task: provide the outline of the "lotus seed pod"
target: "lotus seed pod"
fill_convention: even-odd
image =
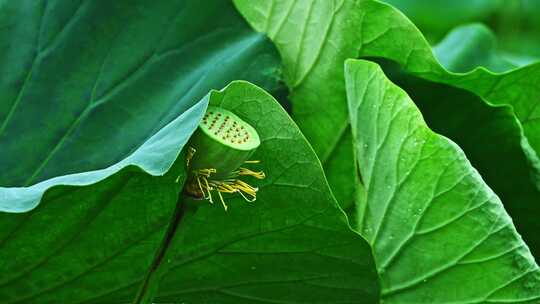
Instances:
[[[229,174],[240,167],[250,157],[260,144],[259,136],[254,128],[233,113],[220,107],[209,106],[207,111],[190,141],[189,146],[195,149],[195,153],[193,157],[190,161],[190,170],[209,169],[215,169],[214,178],[227,178]]]

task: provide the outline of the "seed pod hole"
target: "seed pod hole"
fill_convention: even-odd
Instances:
[[[210,110],[204,115],[203,122],[199,125],[199,129],[214,139],[239,150],[250,150],[256,148],[260,143],[258,135],[254,128],[231,112],[221,108],[215,107],[209,107]],[[207,121],[211,121],[211,125],[208,125]],[[226,133],[226,137],[222,135]],[[241,138],[243,140],[236,140]]]
[[[239,195],[249,202],[255,201],[258,188],[253,186],[242,180],[243,176],[250,176],[260,180],[265,177],[264,172],[251,170],[245,167],[257,162],[248,160],[260,144],[260,140],[257,132],[252,126],[233,113],[222,108],[210,106],[189,143],[190,151],[186,160],[190,174],[183,191],[189,196],[201,199],[206,199],[213,204],[213,194],[218,196],[226,211],[227,206],[222,195]]]

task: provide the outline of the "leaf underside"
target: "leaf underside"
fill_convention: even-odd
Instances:
[[[132,164],[153,175],[162,175],[169,169],[205,111],[206,101],[202,99],[210,89],[220,89],[233,79],[247,79],[265,86],[272,86],[279,59],[272,46],[263,36],[250,30],[228,3],[217,1],[207,5],[193,1],[135,1],[131,3],[79,1],[28,1],[3,2],[0,6],[0,49],[5,50],[0,55],[0,158],[0,211],[25,212],[37,206],[44,191],[56,185],[89,185],[103,179]],[[189,16],[189,26],[184,23]]]

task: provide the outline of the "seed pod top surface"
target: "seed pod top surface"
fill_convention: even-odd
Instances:
[[[260,144],[259,136],[254,128],[233,113],[220,107],[209,106],[207,111],[202,121],[199,125],[200,129],[211,138],[221,143],[234,149],[248,151],[257,148]]]

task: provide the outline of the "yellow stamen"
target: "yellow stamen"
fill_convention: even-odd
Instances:
[[[246,160],[248,161],[244,161],[244,163],[249,164],[256,164],[262,162],[259,160]]]
[[[243,192],[252,197],[250,198],[252,199],[248,199],[243,195],[242,195],[248,202],[252,202],[256,200],[256,193],[258,190],[258,188],[253,187],[250,185],[240,180],[237,180],[236,183],[235,188],[239,190],[240,190],[240,195]]]
[[[216,173],[216,169],[212,168],[208,168],[210,169],[200,169],[195,172],[196,174],[206,176],[204,177],[209,177],[212,175],[210,174]]]
[[[208,199],[212,205],[214,203],[213,200],[211,193],[211,190],[213,190],[212,186],[211,188],[208,181],[206,178],[204,178],[207,189],[208,197]]]
[[[238,171],[238,175],[243,175],[250,176],[254,177],[258,179],[263,179],[266,177],[264,172],[262,171],[260,171],[256,172],[249,169],[248,168],[240,167]]]
[[[200,181],[200,177],[198,176],[196,176],[196,178],[199,188],[200,189],[202,194],[203,194],[203,197],[205,197],[205,193],[202,185]]]
[[[255,201],[257,199],[255,198],[250,199],[245,196],[242,191],[238,191],[238,192],[244,199],[245,200],[248,202],[250,202],[250,203]]]
[[[228,210],[228,206],[225,202],[222,193],[234,194],[237,193],[248,202],[253,202],[256,200],[256,196],[258,189],[239,179],[240,176],[251,176],[257,179],[264,179],[265,175],[263,171],[256,172],[244,167],[240,167],[240,168],[232,172],[228,178],[220,180],[215,180],[211,179],[212,175],[216,173],[216,168],[210,168],[194,170],[193,173],[199,189],[203,198],[214,204],[212,191],[216,191],[219,197],[221,203],[226,212]],[[188,152],[188,164],[196,149],[190,149]],[[260,163],[256,160],[251,161],[247,161],[244,163]]]
[[[226,204],[220,191],[217,192],[220,198],[220,199],[225,211],[227,211],[228,207]]]
[[[227,183],[221,183],[217,188],[217,189],[219,192],[230,193],[235,193],[237,190],[229,184]]]

